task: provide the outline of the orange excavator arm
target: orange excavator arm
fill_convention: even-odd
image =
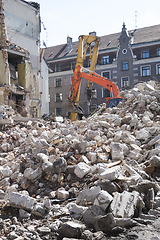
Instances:
[[[79,65],[75,68],[75,69],[73,74],[71,87],[70,90],[70,95],[69,100],[73,102],[73,104],[76,100],[77,95],[81,81],[82,78],[86,79],[103,87],[108,89],[112,94],[112,97],[118,97],[118,96],[120,92],[118,86],[113,82],[104,77],[101,76],[94,72],[90,71],[87,69],[85,70],[89,71],[89,74],[81,71],[83,70],[81,69],[85,69]]]

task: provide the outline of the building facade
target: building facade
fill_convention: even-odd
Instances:
[[[123,23],[121,32],[100,37],[100,42],[97,63],[95,68],[95,72],[109,79],[117,84],[120,89],[128,87],[133,87],[133,85],[139,81],[155,80],[160,81],[160,25],[158,25],[127,31],[125,24]],[[50,103],[49,110],[56,115],[66,116],[68,104],[68,99],[72,77],[76,61],[78,46],[78,42],[72,42],[72,39],[68,36],[66,44],[50,47],[45,49],[45,54],[44,56],[48,64],[53,72],[49,76],[49,85]],[[88,80],[82,79],[81,84],[80,97],[79,104],[84,110],[86,116],[92,112],[97,106],[105,101],[104,97],[111,96],[107,89],[103,88],[97,84],[93,84],[92,93],[92,99],[90,105],[87,104],[87,96],[86,89]],[[89,69],[90,61],[90,57],[88,53],[84,62],[84,67]]]

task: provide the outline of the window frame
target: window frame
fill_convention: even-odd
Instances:
[[[108,73],[109,77],[110,78],[106,77],[108,79],[111,79],[111,71],[109,70],[107,71],[102,71],[101,74],[102,77],[105,77],[104,74],[104,73]]]
[[[55,93],[55,102],[62,102],[63,100],[63,94],[61,93]],[[59,95],[59,99],[58,101],[57,95]]]
[[[141,66],[141,77],[144,77],[151,76],[151,65],[143,65],[145,66]],[[143,75],[143,71],[144,69],[142,68],[146,68],[149,67],[149,74]]]
[[[128,71],[129,69],[129,61],[127,60],[123,60],[122,63],[122,71]]]
[[[60,72],[61,70],[61,64],[55,64],[55,72]]]
[[[130,85],[130,83],[129,76],[124,76],[122,77],[121,78],[121,87],[126,87]],[[128,85],[123,86],[125,85],[123,85],[124,81],[123,81],[125,78],[128,79]]]
[[[55,108],[55,116],[62,116],[62,108]],[[61,109],[61,114],[57,114],[57,109]]]
[[[157,56],[160,56],[160,48],[158,48],[157,51]]]
[[[102,65],[106,65],[109,64],[109,55],[105,56],[103,56],[102,59]]]
[[[112,95],[112,94],[107,88],[103,87],[102,90],[102,98],[105,98],[113,96]],[[104,94],[105,89],[109,94],[110,92],[110,96],[106,96],[106,94]]]
[[[160,75],[160,63],[158,64],[156,64],[156,75]]]
[[[141,54],[141,58],[144,59],[149,58],[149,49],[147,50],[142,50]]]
[[[59,78],[55,78],[54,81],[54,87],[58,88],[56,87],[62,87],[62,78],[60,76]],[[58,80],[60,80],[60,84],[57,84]]]

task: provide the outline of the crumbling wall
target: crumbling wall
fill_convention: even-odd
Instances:
[[[6,48],[6,34],[5,23],[5,19],[3,6],[3,2],[4,1],[0,0],[0,49],[1,47],[0,54],[0,85],[3,84],[9,84],[9,69],[8,58],[8,54]]]

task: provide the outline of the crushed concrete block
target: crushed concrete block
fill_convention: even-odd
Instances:
[[[68,237],[71,238],[78,238],[76,239],[80,238],[81,234],[86,228],[86,226],[80,222],[76,221],[67,221],[69,222],[62,223],[60,228],[58,230],[59,235],[62,236]]]
[[[43,149],[44,148],[48,148],[49,146],[48,142],[44,139],[37,139],[35,143],[36,147],[36,148]]]
[[[19,217],[23,219],[24,218],[28,218],[32,215],[30,213],[22,209],[19,209]]]
[[[100,207],[95,205],[91,205],[93,206],[88,207],[88,209],[82,213],[83,218],[85,225],[89,227],[93,227],[94,225],[94,219],[100,215],[101,216],[102,216],[106,215],[105,211]]]
[[[65,172],[67,168],[67,164],[66,160],[62,157],[60,157],[56,159],[55,160],[53,163],[53,169],[54,173],[58,173],[56,174],[63,172]]]
[[[116,226],[127,228],[130,228],[138,225],[137,221],[134,220],[130,218],[114,218],[115,220]]]
[[[129,124],[132,118],[132,114],[130,114],[128,113],[127,115],[122,118],[121,123],[124,124]]]
[[[77,177],[82,178],[90,172],[91,168],[91,167],[86,164],[82,162],[81,162],[77,164],[75,168],[74,173],[75,173]]]
[[[110,126],[110,124],[106,121],[99,121],[99,125],[103,127],[108,129]]]
[[[139,196],[139,193],[135,191],[131,192],[123,191],[125,192],[121,193],[116,192],[113,198],[113,200],[110,207],[112,212],[115,217],[128,218],[132,218],[134,216],[135,208],[136,208]]]
[[[160,134],[159,134],[156,136],[146,144],[149,146],[152,146],[159,142],[160,140]]]
[[[92,152],[88,152],[87,155],[87,157],[91,162],[93,164],[97,162],[97,157],[96,153]]]
[[[78,150],[80,154],[81,153],[83,154],[86,153],[86,149],[88,146],[88,142],[86,141],[80,141],[82,142],[78,142],[76,143],[74,148]]]
[[[2,189],[6,189],[6,187],[10,186],[10,178],[7,177],[7,178],[2,179],[0,182],[0,188]]]
[[[42,170],[39,168],[38,168],[32,172],[28,177],[28,178],[32,183],[39,179],[40,177],[41,179],[42,174]]]
[[[67,199],[69,196],[69,192],[62,188],[59,188],[56,192],[58,199],[63,200]]]
[[[123,131],[122,136],[122,141],[127,144],[136,144],[136,138],[128,131]]]
[[[122,171],[121,166],[114,166],[116,167],[112,167],[107,169],[101,173],[99,177],[101,178],[99,179],[106,179],[112,181],[116,179],[118,179],[118,178],[120,175]]]
[[[43,204],[42,203],[38,203],[36,204],[35,204],[32,210],[32,214],[37,215],[35,216],[41,217],[45,215],[45,208]]]
[[[121,144],[120,143],[116,143],[112,142],[110,146],[111,150],[111,152],[112,160],[116,161],[117,160],[123,160],[124,158],[123,149]]]
[[[35,200],[34,198],[27,196],[21,194],[17,192],[11,192],[9,195],[9,202],[10,206],[24,209],[25,210],[32,211],[34,206]]]
[[[150,163],[150,165],[154,166],[155,167],[160,167],[160,157],[155,155],[153,156],[149,159]]]
[[[49,157],[49,156],[43,153],[38,153],[36,157],[37,161],[41,162],[45,162],[48,161]]]
[[[151,92],[155,90],[154,87],[147,83],[144,84],[144,89]]]
[[[114,217],[112,213],[109,213],[104,216],[99,216],[95,218],[94,219],[94,227],[96,231],[102,231],[106,233],[111,231],[116,225],[116,223]]]
[[[107,207],[108,207],[110,203],[113,199],[113,198],[107,191],[101,190],[98,194],[94,202],[94,205],[98,205],[99,206],[105,211]]]
[[[47,175],[51,173],[52,171],[53,173],[53,165],[50,161],[46,161],[42,163],[42,167],[41,168],[44,174],[45,173]]]
[[[93,187],[89,188],[91,189],[87,189],[80,191],[80,192],[77,198],[77,203],[81,205],[80,203],[84,201],[91,202],[93,203],[96,197],[101,190],[101,189],[98,185],[97,187],[95,186]]]
[[[151,134],[149,133],[150,132],[145,129],[140,129],[142,130],[136,131],[135,136],[136,134],[136,139],[141,140],[146,140],[150,138],[151,136]]]
[[[70,212],[77,214],[81,214],[87,210],[89,208],[87,207],[78,205],[75,203],[69,203],[65,206],[69,209]]]
[[[82,155],[80,159],[80,161],[85,163],[88,164],[90,163],[87,157],[83,155]]]

